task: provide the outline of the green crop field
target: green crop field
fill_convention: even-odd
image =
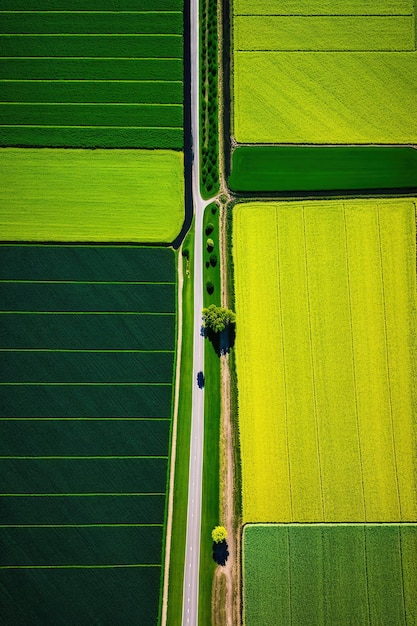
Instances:
[[[171,249],[88,245],[15,245],[0,245],[0,391],[2,399],[0,411],[0,468],[3,479],[0,494],[0,592],[2,596],[2,620],[5,624],[28,623],[38,626],[51,622],[58,625],[92,622],[134,624],[156,624],[158,620],[163,569],[167,479],[169,465],[176,330],[176,286],[175,257]]]
[[[287,0],[278,4],[271,1],[237,0],[233,5],[233,127],[236,140],[243,143],[333,144],[394,143],[416,143],[417,139],[417,53],[415,49],[415,13],[413,1],[382,0],[370,4],[357,0],[345,0],[335,3],[324,0],[320,2]]]
[[[243,522],[382,521],[411,521],[417,519],[417,475],[414,460],[417,440],[415,383],[416,377],[416,202],[397,199],[244,204],[234,207],[233,236],[237,325],[236,353],[239,394],[239,415],[242,467]]]
[[[409,147],[339,146],[252,146],[238,146],[232,153],[232,170],[228,185],[235,191],[244,192],[322,192],[339,190],[399,190],[417,188],[417,150]]]
[[[415,558],[417,547],[417,526],[413,524],[392,524],[382,525],[360,524],[306,525],[249,525],[244,528],[243,541],[244,626],[269,626],[273,624],[285,624],[317,626],[324,624],[341,624],[394,625],[413,626],[417,619],[417,570]]]
[[[0,102],[0,145],[26,147],[171,148],[181,150],[183,143],[183,0],[160,1],[154,6],[146,2],[135,3],[124,0],[119,2],[96,3],[67,3],[29,3],[25,6],[14,3],[3,3],[0,13],[1,28],[0,41],[0,79],[3,87]]]
[[[172,242],[178,234],[184,219],[183,155],[179,152],[169,151],[94,150],[22,149],[7,148],[0,151],[0,221],[2,225],[2,241],[92,241]]]

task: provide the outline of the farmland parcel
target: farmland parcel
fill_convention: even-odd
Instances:
[[[1,239],[9,241],[59,241],[172,242],[179,233],[184,219],[183,155],[179,152],[163,150],[97,150],[21,149],[7,148],[0,151],[0,205]]]
[[[175,357],[176,311],[175,256],[171,250],[160,248],[48,245],[0,246],[0,381],[0,470],[2,477],[0,500],[0,591],[2,598],[2,623],[59,624],[156,624],[158,620],[163,554],[167,477],[170,449],[172,382]]]
[[[304,0],[300,2],[288,0],[278,3],[270,1],[236,0],[233,4],[233,130],[236,141],[246,143],[336,143],[417,143],[417,53],[415,49],[415,14],[413,0],[396,1],[384,0],[368,3],[358,0],[340,0],[336,2]]]
[[[336,525],[250,525],[245,527],[243,544],[244,596],[244,626],[268,626],[272,624],[292,624],[296,626],[321,626],[325,624],[367,624],[371,626],[385,624],[413,626],[417,619],[417,571],[415,561],[417,546],[417,526],[409,524],[399,525]]]
[[[408,521],[417,519],[416,432],[416,252],[415,203],[411,200],[370,200],[248,204],[235,206],[233,230],[236,302],[239,331],[236,340],[244,522],[289,521]]]

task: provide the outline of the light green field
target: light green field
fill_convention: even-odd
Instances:
[[[178,152],[161,150],[127,150],[17,149],[7,148],[0,150],[0,217],[1,239],[7,241],[89,241],[172,242],[179,233],[184,219],[183,154]]]
[[[381,521],[408,521],[417,519],[417,474],[414,462],[417,441],[416,362],[416,250],[415,203],[410,200],[355,200],[294,203],[260,203],[235,206],[233,232],[237,326],[236,352],[239,393],[239,418],[241,443],[244,522]]]
[[[319,16],[308,18],[301,16],[260,16],[237,16],[234,20],[234,44],[236,50],[255,51],[406,51],[414,50],[414,16]]]
[[[305,0],[285,0],[279,3],[272,0],[237,0],[234,4],[233,34],[233,134],[239,143],[330,144],[415,144],[417,140],[417,64],[415,7],[412,1],[378,0],[372,3],[361,0],[342,0],[337,2]]]
[[[417,528],[416,524],[392,525],[351,524],[321,525],[248,525],[243,530],[243,593],[245,626],[269,626],[276,624],[299,626],[320,626],[324,624],[382,626],[414,626],[417,622],[417,570],[415,557],[417,546]]]
[[[259,143],[408,143],[417,144],[417,52],[381,53],[305,52],[301,53],[283,52],[235,52],[234,59],[234,135],[238,142]]]
[[[302,14],[309,15],[370,15],[404,15],[413,14],[414,6],[413,0],[373,0],[369,2],[362,0],[321,0],[280,0],[278,3],[277,0],[233,0],[233,10],[235,15],[244,14],[263,14],[298,15]]]

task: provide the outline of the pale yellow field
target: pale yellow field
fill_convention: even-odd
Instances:
[[[414,463],[417,442],[416,361],[416,281],[415,204],[412,200],[346,201],[241,204],[234,209],[234,251],[237,330],[236,351],[239,392],[239,418],[241,442],[244,522],[381,521],[417,520],[417,472]]]

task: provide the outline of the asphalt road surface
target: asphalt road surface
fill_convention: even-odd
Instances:
[[[204,372],[204,339],[201,335],[203,298],[203,228],[202,224],[204,209],[211,201],[205,201],[201,198],[199,175],[200,169],[199,146],[199,32],[199,0],[190,0],[191,38],[191,122],[194,158],[192,168],[192,188],[195,222],[194,279],[194,324],[192,414],[190,450],[189,481],[185,562],[184,571],[184,581],[182,626],[197,626],[198,620],[199,567],[200,559],[201,513],[203,456],[204,426],[204,388],[199,388],[197,381],[198,372]]]

